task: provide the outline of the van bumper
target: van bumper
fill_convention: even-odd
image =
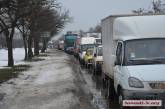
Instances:
[[[161,91],[163,90],[159,91],[137,91],[127,90],[123,90],[124,99],[127,100],[161,100],[162,101],[162,105],[161,109],[165,109],[165,90]]]

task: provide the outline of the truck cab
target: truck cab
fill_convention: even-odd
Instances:
[[[165,68],[165,48],[164,46],[165,42],[165,38],[146,38],[142,39],[134,39],[128,40],[118,41],[117,45],[116,54],[116,58],[114,70],[114,84],[116,91],[119,91],[119,87],[121,88],[122,92],[122,97],[125,99],[144,99],[148,97],[146,96],[150,96],[150,99],[158,99],[158,97],[162,97],[159,95],[164,95],[165,91],[165,72],[164,74]]]

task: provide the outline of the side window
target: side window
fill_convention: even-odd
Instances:
[[[116,55],[117,60],[116,60],[118,64],[121,64],[122,60],[122,43],[120,41],[117,46]]]

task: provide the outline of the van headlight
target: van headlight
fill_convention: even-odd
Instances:
[[[144,88],[144,84],[142,83],[143,82],[138,79],[134,77],[129,77],[128,82],[130,87],[139,88]]]

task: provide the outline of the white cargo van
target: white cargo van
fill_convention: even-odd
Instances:
[[[64,41],[63,40],[59,40],[58,43],[58,49],[60,50],[64,50]]]
[[[102,20],[102,32],[103,54],[103,79],[106,84],[108,91],[108,96],[113,97],[115,91],[118,96],[118,98],[121,108],[122,106],[123,100],[159,100],[163,103],[161,100],[165,97],[165,15],[113,15],[115,16],[110,16]]]
[[[101,74],[101,68],[103,61],[102,48],[103,48],[102,45],[97,45],[99,46],[95,46],[93,52],[93,58],[92,62],[93,72],[95,74]]]
[[[86,53],[86,50],[89,49],[94,48],[95,44],[94,46],[95,38],[93,37],[82,37],[80,40],[80,48],[79,57],[80,63],[84,63],[84,57]]]

